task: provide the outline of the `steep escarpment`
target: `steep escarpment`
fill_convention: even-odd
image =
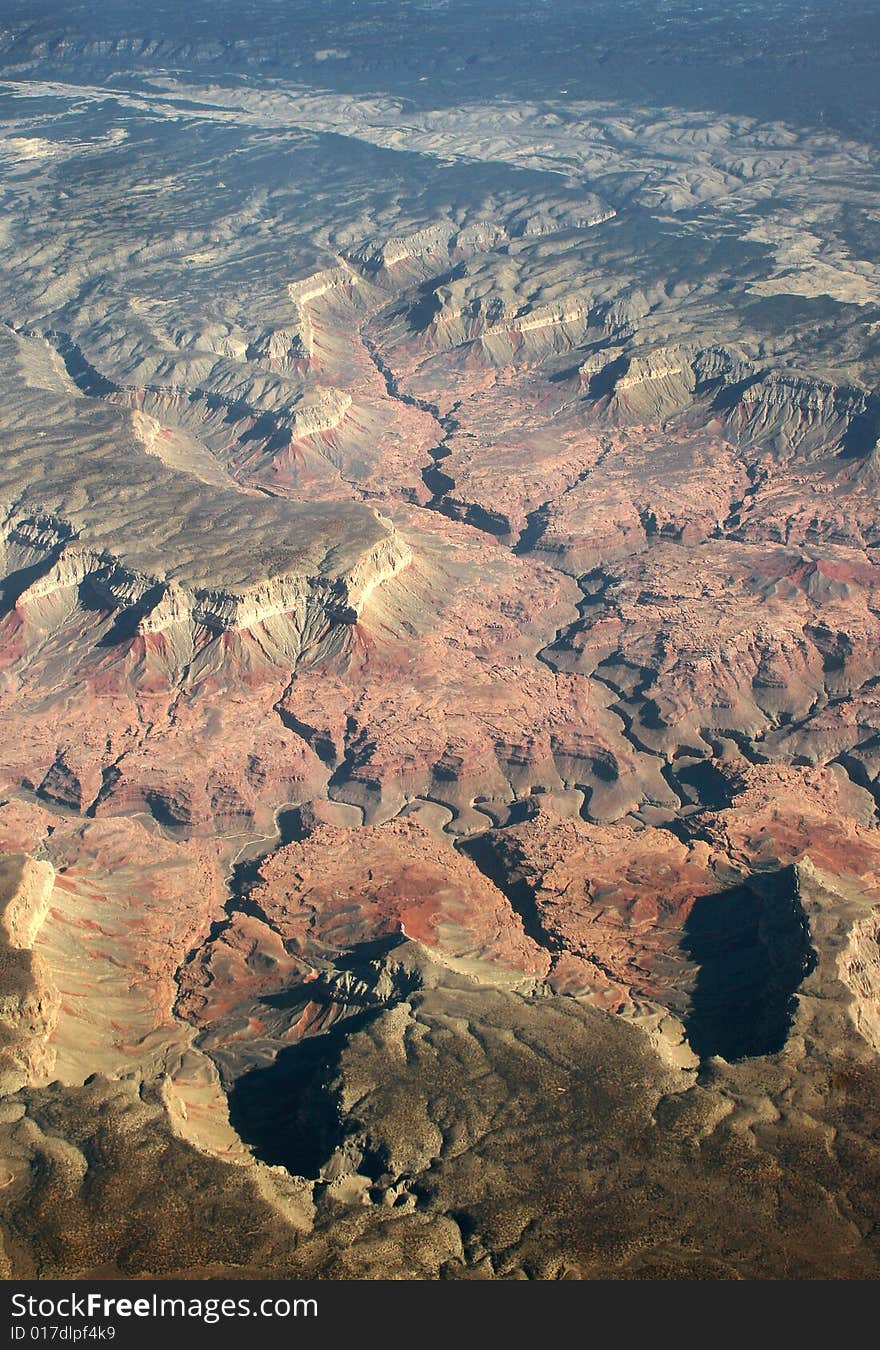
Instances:
[[[768,368],[743,351],[680,345],[640,349],[638,342],[600,351],[579,366],[579,378],[589,395],[603,406],[603,415],[613,422],[632,423],[683,421],[686,426],[715,421],[731,439],[745,446],[757,446],[785,458],[794,454],[804,461],[837,453],[853,459],[869,454],[877,442],[879,408],[873,389],[824,380],[804,371]]]
[[[102,401],[73,397],[58,374],[45,378],[46,349],[34,351],[34,341],[7,334],[5,341],[19,372],[23,415],[4,461],[3,490],[7,504],[3,527],[6,606],[45,607],[58,593],[82,594],[87,605],[113,614],[121,633],[154,635],[174,626],[218,632],[246,629],[281,615],[287,617],[294,654],[330,624],[353,621],[371,590],[406,565],[410,556],[406,545],[375,510],[357,503],[274,504],[253,494],[243,500],[236,488],[197,482],[181,468],[173,469],[141,451],[126,417]],[[80,453],[83,436],[89,445],[85,460]]]
[[[58,1019],[60,996],[49,969],[34,951],[34,944],[46,917],[55,874],[50,864],[33,860],[26,855],[4,855],[0,859],[0,890],[2,894],[2,1003],[0,1007],[0,1082],[4,1095],[16,1091],[30,1081],[46,1076],[54,1064],[54,1052],[48,1043]]]

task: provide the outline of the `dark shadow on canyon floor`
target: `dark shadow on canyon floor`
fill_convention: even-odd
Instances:
[[[731,889],[698,898],[685,923],[682,948],[698,968],[684,1025],[693,1051],[702,1058],[718,1055],[730,1061],[779,1052],[787,1041],[796,1005],[796,990],[816,965],[817,957],[812,947],[808,920],[799,897],[794,869],[787,869]]]
[[[280,1052],[271,1065],[251,1070],[236,1080],[228,1095],[230,1122],[241,1138],[252,1147],[257,1158],[271,1165],[281,1165],[294,1175],[317,1178],[322,1166],[341,1142],[345,1133],[334,1096],[326,1087],[349,1037],[374,1019],[380,1009],[371,1009],[345,1019],[343,1026],[310,1038]]]

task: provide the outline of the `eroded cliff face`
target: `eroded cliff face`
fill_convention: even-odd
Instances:
[[[54,1065],[55,1055],[49,1041],[58,1019],[60,996],[45,962],[34,951],[34,945],[45,920],[53,883],[53,869],[49,863],[33,861],[27,855],[4,855],[0,867],[0,884],[2,888],[3,994],[0,1009],[0,1080],[4,1094],[13,1093],[30,1082],[49,1076]]]
[[[278,83],[192,83],[156,71],[151,87],[102,93],[23,77],[12,103],[39,95],[72,119],[85,97],[96,137],[7,138],[2,163],[20,203],[3,234],[0,678],[0,886],[3,890],[0,1159],[7,1273],[491,1278],[866,1277],[877,1273],[878,915],[880,911],[876,289],[865,210],[878,168],[871,145],[773,123],[580,103],[426,109]]]

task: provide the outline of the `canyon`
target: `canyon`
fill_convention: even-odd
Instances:
[[[457,101],[323,75],[329,56],[280,76],[205,48],[42,36],[38,25],[0,40],[2,560],[0,630],[0,1268],[8,1278],[634,1279],[875,1278],[878,1272],[880,1024],[880,706],[878,146],[864,125],[803,125],[783,115],[546,89],[504,100],[461,79]]]

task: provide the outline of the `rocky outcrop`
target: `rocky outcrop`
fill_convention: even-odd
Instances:
[[[852,994],[849,1012],[860,1035],[880,1054],[880,918],[873,913],[854,924],[845,950],[839,956],[840,978]]]
[[[447,254],[455,238],[455,231],[450,222],[439,222],[412,233],[385,239],[380,242],[367,242],[347,253],[350,260],[369,273],[392,268],[402,262],[427,256],[442,256]],[[476,241],[480,233],[477,229],[471,237]]]
[[[294,439],[332,430],[340,425],[352,405],[351,395],[341,390],[320,391],[313,402],[303,401],[302,405],[295,406],[289,423],[291,435]]]
[[[307,331],[304,335],[305,319],[301,319],[300,323],[266,330],[258,335],[246,348],[247,359],[258,359],[273,363],[284,364],[308,358],[309,354]]]
[[[128,616],[131,630],[145,636],[159,633],[179,623],[220,633],[247,629],[277,616],[286,617],[299,649],[329,625],[355,622],[372,591],[407,565],[411,558],[409,547],[390,529],[376,545],[354,560],[344,574],[334,576],[332,548],[313,575],[299,570],[272,576],[261,583],[235,590],[183,586],[176,581],[140,574],[114,557],[78,545],[69,526],[40,518],[10,517],[6,524],[7,559],[13,549],[17,564],[10,576],[24,579],[13,600],[28,609],[58,592],[85,589],[91,602],[114,614],[123,629]]]
[[[311,357],[314,347],[314,332],[309,311],[309,306],[329,293],[339,290],[345,290],[358,284],[359,280],[357,273],[343,264],[328,268],[291,283],[288,287],[288,292],[298,314],[299,324],[296,334],[296,345],[301,347],[305,355]]]
[[[38,862],[26,856],[4,855],[0,858],[0,1034],[0,1095],[13,1093],[31,1081],[48,1077],[54,1063],[54,1051],[48,1042],[58,1016],[60,997],[45,963],[33,952],[34,943],[46,917],[54,880],[54,869],[46,862]]]
[[[328,625],[356,622],[365,603],[374,589],[396,574],[410,562],[411,554],[406,544],[398,538],[390,536],[387,540],[359,560],[347,574],[335,580],[307,577],[295,574],[275,577],[260,586],[238,594],[200,589],[193,592],[189,612],[189,619],[214,631],[225,632],[252,627],[276,615],[284,615],[290,620],[304,644]]]
[[[872,391],[818,379],[798,372],[763,367],[742,352],[685,345],[661,346],[644,351],[636,345],[598,352],[580,366],[580,379],[592,398],[602,399],[607,417],[638,424],[682,417],[692,424],[698,419],[719,421],[729,435],[740,444],[775,450],[782,458],[796,454],[803,459],[841,453],[857,458],[870,451],[868,432],[875,401]]]

